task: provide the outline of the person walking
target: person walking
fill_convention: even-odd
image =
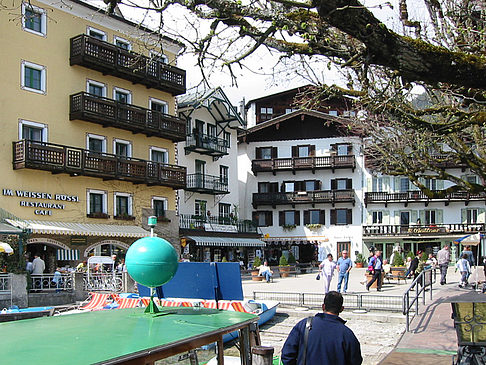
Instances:
[[[376,280],[377,282],[377,291],[381,291],[382,283],[382,277],[383,265],[381,255],[381,253],[379,250],[375,251],[375,255],[370,259],[369,264],[369,269],[373,269],[371,271],[373,277],[368,283],[366,286],[367,291],[369,291],[369,289],[373,284]]]
[[[304,364],[313,365],[361,365],[363,360],[361,354],[360,343],[352,331],[345,325],[345,321],[338,316],[343,310],[343,296],[339,293],[335,291],[330,291],[325,295],[324,302],[322,306],[323,313],[318,313],[313,317],[309,317],[298,322],[293,328],[284,344],[282,351],[281,360],[284,365],[300,365]]]
[[[468,284],[468,277],[470,273],[471,269],[468,258],[468,254],[463,254],[461,258],[456,264],[456,271],[459,270],[461,274],[461,281],[459,285],[459,287],[466,287]]]
[[[326,295],[329,291],[330,285],[334,272],[336,268],[336,264],[333,260],[333,256],[329,253],[324,261],[319,265],[319,269],[322,271],[321,275],[323,280],[324,288],[324,292]]]
[[[353,266],[351,259],[348,256],[348,252],[345,250],[342,251],[342,255],[343,256],[338,259],[336,269],[337,269],[339,274],[338,277],[337,291],[341,293],[346,293],[348,287],[349,273]],[[341,290],[342,282],[344,278],[344,286],[343,290]]]
[[[34,257],[34,259],[32,263],[32,274],[35,275],[42,275],[45,269],[45,263],[43,259],[37,254],[35,254]]]
[[[437,252],[437,259],[439,267],[440,272],[441,274],[440,285],[444,285],[446,284],[446,280],[447,272],[450,260],[450,256],[449,247],[448,245],[445,245],[442,249]]]
[[[474,255],[469,245],[468,245],[464,247],[464,249],[460,255],[460,259],[461,258],[465,255],[467,255],[467,258],[466,258],[471,268],[476,265],[475,264]],[[468,280],[471,273],[471,272],[469,271],[467,275],[467,278]]]

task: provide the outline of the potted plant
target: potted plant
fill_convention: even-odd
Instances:
[[[258,269],[262,264],[260,257],[256,256],[253,262],[253,269],[251,272],[253,282],[254,281],[261,281],[263,280],[263,276],[259,276],[259,269]]]
[[[289,276],[290,266],[289,266],[287,258],[282,254],[279,260],[279,267],[280,275],[282,278],[287,277]]]
[[[288,231],[292,230],[296,228],[296,225],[294,224],[284,224],[282,227],[284,231]]]
[[[307,228],[313,230],[311,229],[316,229],[316,230],[320,228],[321,228],[321,224],[317,224],[319,223],[315,224],[307,224],[305,225]]]
[[[360,253],[358,253],[356,257],[355,264],[356,268],[363,268],[367,261],[366,260],[364,256]]]

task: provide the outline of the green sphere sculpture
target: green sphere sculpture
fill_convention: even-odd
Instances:
[[[131,277],[137,282],[145,286],[152,288],[165,284],[175,275],[178,265],[178,256],[176,251],[172,245],[166,240],[158,237],[144,237],[134,242],[127,251],[125,259],[127,270]],[[146,312],[154,313],[152,309]]]

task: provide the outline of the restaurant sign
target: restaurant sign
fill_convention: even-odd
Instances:
[[[62,194],[30,191],[22,190],[15,190],[6,188],[2,188],[2,195],[8,197],[15,197],[20,199],[19,204],[21,207],[34,208],[34,215],[51,216],[54,210],[64,210],[66,207],[65,203],[77,203],[80,201],[78,196]]]
[[[427,227],[422,227],[418,226],[420,227],[403,227],[401,231],[403,232],[401,233],[414,234],[431,234],[446,233],[446,231],[445,227],[433,227],[435,226]]]
[[[215,224],[205,223],[204,225],[205,231],[217,232],[232,233],[238,233],[238,228],[234,225],[225,225]]]

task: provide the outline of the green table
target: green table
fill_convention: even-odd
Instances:
[[[11,364],[65,364],[69,365],[80,364],[151,364],[155,361],[217,341],[219,359],[222,364],[222,335],[239,329],[243,352],[242,356],[244,365],[249,362],[249,327],[259,319],[256,315],[246,313],[205,309],[179,308],[166,309],[157,315],[145,314],[143,307],[134,309],[108,310],[0,323],[0,330],[3,349],[0,362],[4,365]]]

